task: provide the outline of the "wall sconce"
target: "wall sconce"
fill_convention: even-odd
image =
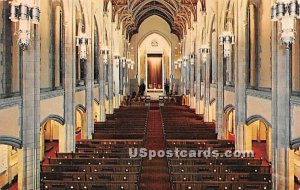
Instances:
[[[208,44],[204,44],[206,45],[202,45],[199,50],[199,51],[202,56],[202,61],[205,62],[207,61],[207,57],[210,52],[210,49]]]
[[[40,18],[40,7],[38,2],[34,5],[30,6],[26,1],[24,2],[20,0],[20,2],[11,1],[10,4],[10,15],[9,19],[13,22],[19,22],[19,28],[17,32],[18,36],[18,38],[17,42],[20,48],[20,49],[24,51],[30,44],[31,37],[30,32],[30,28],[31,22],[34,24],[39,24]]]
[[[227,24],[227,29],[220,35],[219,40],[219,44],[224,46],[224,58],[229,58],[231,53],[231,47],[234,43],[235,45],[235,37],[232,31],[232,25],[230,21],[228,21]]]
[[[80,47],[79,48],[80,59],[83,60],[87,60],[87,47],[89,43],[89,39],[87,35],[88,34],[83,33],[78,36],[76,36],[76,46]]]
[[[294,44],[296,31],[295,30],[295,21],[296,19],[300,19],[300,4],[299,0],[277,0],[273,5],[271,9],[271,18],[273,22],[280,21],[281,23],[281,38],[282,44],[286,46],[289,49],[290,45]]]

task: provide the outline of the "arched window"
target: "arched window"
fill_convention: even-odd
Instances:
[[[94,83],[99,83],[99,44],[98,27],[95,19],[94,23],[95,21],[94,40]]]
[[[294,45],[292,47],[292,68],[291,72],[292,76],[291,78],[292,82],[292,87],[293,95],[295,95],[300,96],[300,21],[296,21],[296,37]]]
[[[212,27],[211,44],[211,76],[211,83],[215,84],[217,81],[217,70],[218,60],[216,54],[218,51],[218,38],[216,30],[216,23],[214,20]]]
[[[248,49],[248,78],[248,87],[256,89],[258,86],[258,61],[257,57],[258,49],[257,45],[260,44],[257,42],[258,38],[258,34],[257,29],[258,23],[257,18],[258,18],[257,14],[257,10],[255,6],[251,3],[248,8],[248,27],[247,38],[249,46]]]
[[[63,86],[63,70],[64,72],[63,63],[63,25],[62,8],[59,6],[55,6],[54,9],[52,33],[52,56],[53,54],[52,63],[52,89],[56,89],[64,87]]]
[[[86,61],[81,59],[80,60],[79,48],[80,47],[76,46],[76,82],[76,86],[83,86],[85,85],[86,69]],[[81,33],[85,33],[85,27],[84,20],[83,16],[79,10],[78,9],[76,16],[76,27],[77,31],[76,35],[80,35]]]
[[[2,16],[0,18],[0,27],[1,33],[0,42],[1,46],[0,53],[0,81],[0,98],[2,98],[20,95],[21,78],[20,69],[20,61],[21,56],[19,47],[17,43],[17,35],[16,35],[18,28],[18,23],[12,23],[9,18],[10,12],[9,1],[0,1],[0,12]]]
[[[234,86],[235,84],[235,74],[234,76],[235,70],[235,45],[232,45],[231,48],[231,55],[227,58],[226,58],[224,63],[225,71],[226,74],[225,77],[226,80],[225,81],[227,86]],[[235,29],[235,22],[233,18],[233,12],[229,11],[227,11],[226,19],[225,24],[225,29],[228,30],[232,30],[233,34],[234,33],[235,36],[238,35],[233,32],[235,32],[234,27]],[[234,11],[234,8],[233,9]]]

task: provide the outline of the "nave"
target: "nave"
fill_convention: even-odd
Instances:
[[[122,107],[109,116],[107,121],[102,123],[95,123],[95,132],[92,140],[77,140],[75,153],[55,153],[52,157],[48,157],[42,166],[41,179],[41,189],[59,190],[64,189],[86,189],[117,190],[124,189],[135,190],[139,189],[144,190],[167,189],[180,190],[188,189],[203,190],[219,190],[223,189],[234,190],[242,189],[255,190],[271,189],[271,182],[270,165],[264,164],[263,158],[247,158],[239,157],[221,158],[190,158],[164,157],[160,158],[156,157],[152,159],[138,157],[134,158],[129,157],[128,148],[146,148],[150,150],[173,150],[177,148],[181,150],[217,150],[222,153],[227,150],[234,150],[234,141],[228,140],[218,140],[215,131],[215,124],[203,122],[203,115],[196,115],[195,111],[185,106],[172,105],[159,106],[159,103],[154,102],[147,106],[134,106]]]
[[[178,189],[183,188],[228,188],[264,188],[271,175],[272,190],[300,190],[300,11],[300,0],[2,0],[0,4],[0,103],[0,189],[38,190],[42,188],[88,188],[148,188]],[[129,157],[128,148],[143,147],[157,152],[161,149],[168,151],[178,147],[182,150],[196,148],[207,149],[207,146],[222,152],[230,151],[255,152],[255,158],[246,163],[245,159],[209,159],[209,164],[201,158],[182,159],[177,163],[171,158],[138,159]],[[125,173],[131,159],[136,167]],[[47,168],[49,164],[57,165],[54,170]],[[62,163],[68,167],[62,168]],[[104,172],[98,172],[103,167]]]

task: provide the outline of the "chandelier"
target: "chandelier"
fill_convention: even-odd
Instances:
[[[202,45],[199,50],[199,51],[202,56],[202,61],[205,62],[207,61],[207,56],[210,52],[210,49],[208,44],[204,44],[206,45]]]
[[[89,43],[89,39],[87,35],[88,34],[83,33],[78,36],[76,36],[76,47],[77,45],[80,49],[80,53],[79,51],[80,57],[80,59],[83,60],[87,60],[87,47]]]
[[[234,43],[235,45],[235,37],[232,31],[232,25],[230,20],[229,20],[226,25],[227,25],[226,29],[219,37],[219,44],[223,46],[224,46],[224,58],[229,58],[231,53],[231,47]]]
[[[277,0],[273,5],[271,9],[271,17],[272,21],[280,21],[281,23],[281,38],[282,44],[286,46],[287,48],[291,46],[290,45],[294,44],[295,38],[295,20],[300,18],[300,1],[298,0]]]
[[[31,37],[30,32],[30,28],[31,22],[34,24],[39,24],[40,18],[40,9],[38,4],[33,5],[29,5],[33,2],[30,1],[22,0],[19,2],[11,1],[10,4],[10,14],[9,19],[13,22],[19,22],[19,27],[17,33],[18,37],[17,42],[20,48],[20,49],[24,51],[30,44]]]

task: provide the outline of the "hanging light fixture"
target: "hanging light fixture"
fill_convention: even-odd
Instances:
[[[183,60],[183,67],[186,67],[187,65],[188,60],[188,56],[185,56]]]
[[[122,57],[122,68],[126,68],[126,58],[124,57]]]
[[[178,68],[181,69],[182,67],[182,60],[180,58],[178,61]]]
[[[10,2],[10,15],[9,19],[13,22],[19,22],[19,26],[17,33],[18,37],[17,42],[20,48],[20,49],[24,51],[30,45],[31,37],[30,32],[31,34],[30,28],[31,22],[34,24],[39,24],[40,18],[40,7],[38,2],[34,5],[30,5],[32,1],[28,1],[20,0],[19,2],[13,1]]]
[[[178,62],[176,61],[174,62],[175,70],[179,69],[178,68]]]
[[[104,46],[101,51],[101,53],[103,56],[103,60],[104,64],[106,64],[107,66],[108,62],[108,58],[109,52],[110,52],[108,47],[106,46]]]
[[[80,50],[79,55],[80,53],[80,59],[83,60],[87,60],[87,48],[89,43],[89,39],[86,33],[82,33],[78,36],[76,36],[76,46],[78,46]]]
[[[190,54],[190,57],[189,55],[191,65],[194,65],[195,61],[194,58],[195,60],[195,54]]]
[[[210,48],[208,44],[204,44],[206,45],[202,45],[199,50],[199,51],[202,56],[202,61],[205,62],[207,61],[207,57],[210,52]]]
[[[118,69],[119,68],[120,58],[119,54],[117,53],[115,53],[114,60],[115,67]]]
[[[130,59],[128,59],[127,62],[128,69],[129,67],[132,71],[134,68],[134,64],[132,60]]]
[[[219,40],[219,44],[223,46],[224,46],[224,58],[229,58],[231,53],[231,47],[234,43],[235,45],[235,37],[232,30],[232,24],[230,20],[231,19],[229,19],[226,25],[226,30],[220,35]]]
[[[281,23],[281,38],[282,44],[286,46],[287,48],[291,46],[290,45],[294,44],[295,38],[295,23],[296,19],[300,19],[300,1],[298,0],[277,0],[273,5],[271,9],[271,17],[272,21],[280,21]]]

